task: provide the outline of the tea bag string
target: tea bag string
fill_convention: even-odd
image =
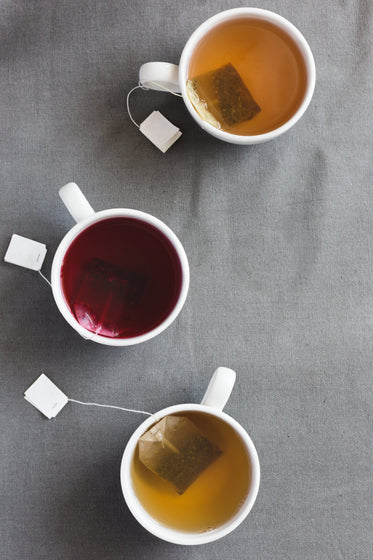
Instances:
[[[41,277],[46,281],[48,285],[52,288],[52,284],[51,283],[41,271],[40,269],[39,271],[38,271]]]
[[[143,85],[139,82],[139,84],[131,89],[128,93],[126,99],[127,112],[133,124],[138,128],[140,128],[140,126],[133,118],[130,110],[129,103],[129,99],[132,93],[137,89],[141,89],[145,91],[149,91],[150,88],[147,87]],[[170,89],[163,85],[159,83],[151,81],[147,82],[156,86],[170,93],[175,96],[179,97],[183,97],[183,95],[179,93],[174,92]]]
[[[145,411],[134,409],[116,406],[114,405],[101,404],[97,403],[85,402],[74,399],[68,398],[68,401],[71,402],[86,406],[93,406],[107,408],[115,409],[130,412],[148,415],[149,416],[153,416],[153,413],[152,413]]]

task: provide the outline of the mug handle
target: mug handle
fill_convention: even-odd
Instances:
[[[159,91],[168,91],[172,93],[181,93],[179,82],[179,67],[175,64],[164,62],[149,62],[141,65],[139,72],[139,85],[140,85],[148,89]]]
[[[82,192],[76,183],[70,182],[62,187],[59,191],[59,194],[67,209],[76,222],[80,222],[92,216],[95,212]]]
[[[211,379],[201,403],[202,404],[222,411],[229,398],[236,379],[236,374],[234,370],[224,367],[218,367],[215,371]]]

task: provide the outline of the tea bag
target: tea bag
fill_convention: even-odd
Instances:
[[[145,279],[135,273],[124,270],[120,267],[104,261],[98,258],[93,258],[85,267],[83,277],[72,304],[73,311],[78,322],[86,329],[102,336],[117,337],[124,331],[126,326],[133,318],[134,312],[140,303],[145,287]]]
[[[147,431],[139,440],[139,457],[143,464],[153,472],[174,485],[178,493],[182,494],[215,459],[221,454],[220,450],[206,438],[200,430],[187,418],[183,416],[166,416]]]
[[[224,66],[215,70],[200,75],[192,79],[188,80],[186,89],[190,100],[201,117],[203,119],[217,128],[227,128],[253,118],[261,110],[243,81],[240,75],[230,62]]]

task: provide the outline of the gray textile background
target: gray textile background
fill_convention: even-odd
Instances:
[[[150,60],[166,60],[177,63],[185,40],[203,20],[223,9],[247,4],[241,1],[115,0],[2,0],[0,4],[1,112],[1,249],[3,255],[13,232],[47,243],[48,253],[43,270],[48,277],[54,250],[73,223],[56,192],[71,179],[79,184],[95,209],[128,206],[152,213],[171,226],[183,242],[191,265],[191,289],[182,314],[168,330],[151,342],[127,349],[108,348],[83,341],[58,314],[48,285],[35,273],[1,262],[1,514],[0,557],[7,560],[134,559],[366,560],[372,557],[372,392],[373,290],[372,243],[373,228],[372,147],[373,5],[367,0],[267,0],[255,5],[277,11],[298,26],[310,43],[317,65],[317,85],[313,101],[302,120],[285,136],[254,148],[224,144],[202,132],[188,115],[181,100],[166,94],[136,92],[131,102],[135,119],[141,120],[157,108],[184,131],[182,137],[165,156],[149,143],[129,120],[125,108],[125,93],[136,84],[139,65]],[[130,514],[122,498],[119,481],[119,466],[124,445],[142,417],[122,412],[68,404],[56,419],[50,422],[22,399],[23,392],[43,370],[71,397],[155,411],[173,403],[199,401],[214,369],[220,364],[235,368],[239,378],[226,410],[248,430],[257,446],[262,468],[262,485],[253,512],[235,532],[213,545],[185,548],[160,541],[143,530]]]

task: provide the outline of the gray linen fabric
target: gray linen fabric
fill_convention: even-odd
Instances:
[[[199,24],[214,13],[246,2],[157,0],[4,0],[0,1],[1,212],[1,248],[4,254],[13,232],[47,243],[48,253],[43,270],[47,277],[57,244],[73,223],[56,192],[66,181],[77,181],[95,209],[127,206],[149,212],[164,220],[183,241],[191,265],[191,287],[187,302],[177,321],[159,337],[139,346],[117,350],[84,341],[67,325],[55,306],[50,289],[37,273],[1,263],[1,514],[0,557],[7,560],[134,559],[366,560],[372,557],[372,472],[371,422],[373,314],[372,213],[372,142],[373,6],[369,0],[265,0],[257,5],[280,13],[300,28],[314,51],[318,80],[313,101],[302,119],[289,133],[267,144],[247,148],[225,144],[205,134],[189,116],[181,100],[163,93],[136,91],[131,102],[135,119],[141,120],[157,108],[184,132],[180,140],[163,156],[131,123],[125,111],[125,93],[136,84],[139,66],[150,59],[177,62],[186,39]],[[119,468],[124,445],[143,417],[121,411],[85,408],[69,403],[55,420],[48,421],[22,399],[23,392],[43,370],[70,397],[154,411],[171,404],[200,401],[213,370],[221,364],[236,369],[238,381],[226,409],[252,436],[261,459],[262,481],[257,503],[243,525],[221,541],[201,547],[181,547],[163,542],[147,533],[132,517],[121,496]]]

